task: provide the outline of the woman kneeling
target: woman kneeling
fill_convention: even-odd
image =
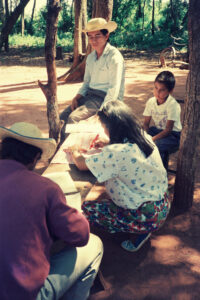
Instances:
[[[91,201],[84,201],[82,208],[91,225],[96,225],[112,233],[122,232],[131,233],[135,233],[138,235],[130,235],[130,239],[123,241],[121,245],[125,250],[133,252],[139,250],[144,243],[150,237],[151,233],[159,229],[165,221],[169,212],[170,204],[167,194],[168,183],[167,174],[162,162],[159,152],[151,137],[146,133],[142,129],[129,107],[121,101],[110,101],[104,105],[102,109],[98,111],[98,115],[108,140],[101,139],[101,137],[95,141],[95,147],[101,150],[94,154],[89,151],[86,155],[77,151],[74,152],[73,156],[76,166],[81,170],[90,170],[99,182],[105,182],[106,191],[109,195],[110,199]]]

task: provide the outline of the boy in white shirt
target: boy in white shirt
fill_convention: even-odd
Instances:
[[[167,168],[168,162],[168,154],[179,148],[181,130],[182,128],[180,117],[181,113],[181,109],[180,106],[175,99],[171,95],[175,85],[175,80],[174,76],[171,72],[167,71],[163,71],[157,75],[154,84],[154,96],[147,101],[145,109],[143,114],[145,118],[143,126],[146,131],[151,135],[153,140],[156,144],[159,150],[163,163],[164,167]],[[151,118],[154,122],[155,126],[150,127]]]

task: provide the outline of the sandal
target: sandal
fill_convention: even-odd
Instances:
[[[125,250],[131,252],[135,252],[139,250],[146,241],[150,238],[151,234],[152,233],[149,233],[145,234],[141,234],[136,241],[134,245],[131,240],[126,240],[121,243],[121,247]]]

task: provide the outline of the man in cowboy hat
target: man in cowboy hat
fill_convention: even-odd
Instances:
[[[88,298],[90,288],[97,273],[103,252],[101,240],[96,236],[89,234],[89,226],[87,221],[81,213],[66,204],[65,196],[59,186],[48,178],[43,177],[32,171],[40,158],[49,159],[53,154],[56,148],[55,140],[48,138],[43,138],[39,129],[34,124],[20,122],[12,125],[10,129],[0,126],[0,140],[2,140],[0,166],[0,282],[0,300],[7,300],[16,299],[22,300],[61,299],[71,299],[82,300]],[[65,242],[65,248],[60,252],[50,257],[50,249],[53,241],[60,239]]]
[[[72,104],[63,111],[60,116],[60,120],[64,120],[65,124],[63,127],[61,134],[61,141],[63,141],[65,137],[65,127],[66,123],[75,123],[85,119],[95,114],[98,109],[106,102],[112,100],[123,100],[124,90],[124,77],[125,71],[124,64],[124,60],[120,52],[115,47],[111,46],[108,42],[110,32],[114,31],[117,27],[117,24],[113,21],[106,22],[106,20],[102,18],[92,18],[87,24],[83,32],[87,33],[89,43],[92,47],[94,51],[88,55],[86,62],[86,67],[84,77],[84,82],[77,95],[72,100]]]

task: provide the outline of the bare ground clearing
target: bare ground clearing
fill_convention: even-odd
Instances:
[[[200,289],[200,242],[199,238],[200,218],[200,173],[197,169],[194,205],[190,211],[182,215],[176,216],[172,213],[163,228],[152,236],[151,241],[148,241],[138,253],[130,254],[120,249],[119,244],[121,236],[112,237],[108,234],[99,232],[105,246],[105,252],[102,264],[102,271],[106,279],[114,289],[111,296],[95,299],[120,300],[168,300],[172,299],[189,300],[199,299]],[[0,125],[9,126],[15,122],[24,121],[36,123],[43,132],[48,136],[48,126],[46,114],[46,99],[36,83],[38,79],[46,81],[47,77],[43,53],[25,52],[20,54],[16,50],[12,50],[9,55],[2,54],[0,60]],[[141,120],[145,102],[151,96],[154,78],[161,70],[158,66],[158,55],[143,53],[134,53],[126,52],[126,81],[125,100]],[[62,111],[76,93],[81,84],[68,84],[58,83],[58,96],[59,110]],[[174,92],[174,96],[179,99],[185,99],[185,89],[188,70],[170,69],[175,74],[177,83]],[[62,75],[69,66],[69,55],[65,54],[64,61],[57,61],[57,76]],[[37,171],[41,172],[48,164],[40,164]],[[169,176],[169,181],[173,183],[174,177]],[[175,158],[170,162],[174,165],[176,161]]]

